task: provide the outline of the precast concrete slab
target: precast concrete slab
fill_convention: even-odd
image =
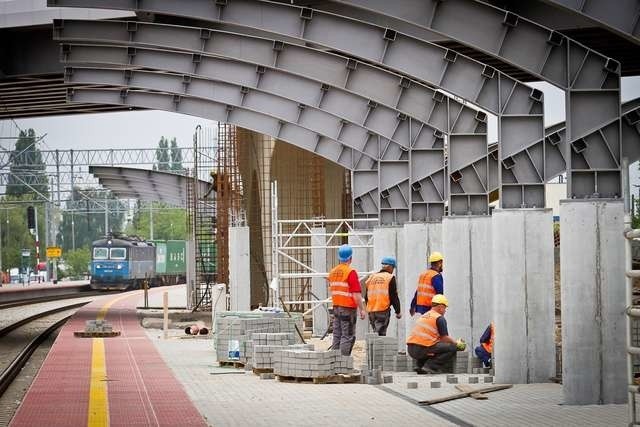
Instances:
[[[372,260],[372,248],[356,248],[353,253],[351,265],[359,272],[372,271],[373,267]],[[359,340],[363,339],[368,331],[368,318],[363,320],[358,317],[356,325],[356,339]],[[349,235],[348,242],[351,245],[361,245],[362,241],[360,237],[353,235]]]
[[[311,246],[315,248],[311,248],[311,268],[318,272],[326,272],[328,267],[327,262],[326,235],[325,237],[326,229],[323,227],[313,227],[311,230]],[[313,311],[313,336],[322,336],[327,329],[329,320],[328,316],[327,305],[320,307]],[[314,299],[322,300],[328,298],[328,289],[326,279],[322,277],[315,277],[311,279],[312,297]]]
[[[373,270],[378,271],[381,266],[380,262],[384,256],[392,256],[397,259],[399,254],[397,241],[398,237],[398,233],[403,231],[401,227],[391,227],[386,226],[373,228]],[[398,337],[398,322],[394,315],[392,314],[387,331],[387,336],[394,337]],[[398,291],[400,296],[400,285],[399,287],[400,278],[398,274],[396,274],[396,282],[398,286]]]
[[[495,298],[493,319],[495,324],[494,363],[496,383],[526,383],[547,382],[555,373],[554,310],[554,260],[551,209],[509,209],[494,211],[492,218],[492,244],[493,294]]]
[[[598,201],[563,200],[560,204],[561,232],[562,240],[560,252],[561,270],[562,346],[563,391],[566,404],[594,404],[623,403],[627,401],[627,390],[625,348],[625,318],[624,256],[623,221],[624,209],[622,200]]]
[[[415,294],[418,281],[420,275],[428,266],[427,261],[429,253],[433,251],[442,251],[442,222],[433,222],[431,223],[405,223],[402,232],[403,236],[402,245],[399,250],[399,254],[401,258],[402,270],[398,273],[402,275],[403,287],[403,294],[399,294],[403,311],[405,333],[404,337],[399,336],[398,341],[402,351],[406,348],[406,338],[412,330],[418,315],[410,316],[409,313],[411,302]]]
[[[251,288],[250,283],[250,236],[249,227],[243,226],[237,227],[229,227],[229,279],[230,307],[231,311],[248,311],[250,307]]]
[[[493,296],[491,269],[492,263],[492,242],[491,238],[492,220],[491,216],[458,216],[443,218],[443,250],[445,255],[446,287],[445,292],[450,304],[446,315],[448,322],[450,336],[463,338],[471,346],[476,346],[482,334],[492,320]]]

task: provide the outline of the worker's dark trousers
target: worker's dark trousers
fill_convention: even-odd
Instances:
[[[386,336],[386,332],[389,324],[390,318],[390,308],[384,311],[374,312],[369,312],[368,315],[370,324],[374,331],[380,336]]]
[[[475,353],[478,357],[483,363],[483,366],[487,367],[491,367],[491,360],[492,356],[491,353],[487,352],[485,348],[480,345],[475,348]]]
[[[333,312],[334,316],[333,327],[333,342],[331,348],[334,350],[340,350],[342,355],[346,356],[350,355],[355,341],[355,330],[357,314],[357,309],[338,306],[334,306]]]
[[[411,343],[408,344],[408,352],[411,357],[416,360],[418,368],[422,368],[426,364],[429,368],[437,370],[443,370],[448,372],[453,370],[453,358],[456,354],[457,349],[455,344],[439,342],[434,345],[429,347]]]

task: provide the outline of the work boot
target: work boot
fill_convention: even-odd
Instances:
[[[433,370],[426,366],[422,367],[419,367],[415,369],[415,372],[419,375],[425,375],[438,373],[433,371]]]

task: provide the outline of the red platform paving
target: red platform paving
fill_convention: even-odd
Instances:
[[[102,297],[79,310],[76,314],[62,329],[46,359],[10,425],[15,427],[28,426],[83,426],[88,424],[92,362],[92,338],[77,338],[72,335],[74,331],[84,330],[86,320],[95,320],[101,308],[110,301],[117,300],[107,311],[106,320],[112,324],[114,329],[122,332],[120,337],[104,338],[109,423],[102,425],[121,426],[206,426],[205,422],[140,325],[135,307],[141,295],[139,290],[122,299],[123,294]]]

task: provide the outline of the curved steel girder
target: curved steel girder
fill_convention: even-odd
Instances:
[[[570,0],[541,0],[544,2],[552,5],[580,15],[591,20],[637,44],[640,44],[640,9],[636,0],[618,0],[614,3],[608,0],[590,0],[586,1]]]
[[[66,82],[87,85],[107,85],[112,87],[162,92],[183,96],[207,100],[237,108],[244,108],[271,116],[278,120],[296,125],[322,136],[336,141],[375,160],[400,160],[408,149],[394,142],[381,138],[382,147],[377,145],[375,136],[370,134],[364,129],[354,130],[352,124],[318,110],[310,109],[301,109],[297,103],[271,94],[248,90],[248,88],[234,84],[195,77],[185,81],[182,74],[172,74],[164,70],[146,70],[82,68],[72,67],[65,72]],[[302,120],[302,116],[305,111],[308,117]],[[330,126],[322,128],[328,121]],[[339,129],[333,135],[335,129]]]
[[[487,109],[499,112],[499,118],[502,135],[506,135],[505,154],[510,155],[523,147],[528,147],[535,152],[534,165],[521,172],[522,181],[528,180],[540,184],[544,175],[543,155],[540,148],[543,137],[542,110],[542,93],[506,77],[490,69],[468,59],[468,62],[477,68],[473,85],[474,99],[481,101],[487,97],[493,97],[494,106]],[[455,72],[446,73],[449,68],[464,71],[463,59],[458,59],[458,55],[447,56],[452,52],[434,45],[427,45],[441,55],[439,59],[441,66],[437,81],[446,86],[452,79],[455,86]],[[340,63],[345,82],[349,82],[352,74],[357,75],[358,63],[348,60]],[[267,46],[270,50],[260,58],[264,61],[274,61],[273,57],[279,62],[282,57],[282,48],[289,45],[280,42],[277,55],[273,52],[275,45]],[[192,43],[207,51],[206,44],[210,37],[205,37],[204,42],[200,31]],[[125,33],[127,38],[134,38],[139,26],[130,24],[131,34],[121,27],[120,32]],[[386,85],[371,85],[369,75],[362,83],[363,87],[382,88]],[[64,23],[59,23],[56,27],[56,34],[64,31]],[[472,79],[468,72],[464,75],[463,84],[467,84]],[[292,58],[302,58],[301,53],[290,50],[293,54]],[[92,37],[85,31],[80,37]],[[525,205],[524,201],[518,201],[515,206]],[[306,65],[304,61],[288,61]],[[216,43],[209,43],[215,49]],[[484,106],[491,105],[486,103],[480,103]],[[515,167],[521,167],[522,162]],[[539,199],[535,204],[540,205]],[[394,86],[398,86],[396,79]],[[449,80],[446,76],[452,76]],[[177,36],[170,39],[180,38]]]
[[[351,170],[353,175],[354,212],[359,216],[382,215],[382,221],[388,223],[399,221],[433,219],[443,215],[444,209],[443,197],[441,193],[438,200],[431,200],[427,197],[438,191],[425,184],[437,185],[433,181],[439,179],[444,182],[444,167],[440,176],[426,177],[424,188],[419,192],[424,195],[424,215],[418,210],[413,218],[408,210],[393,206],[405,199],[409,182],[403,172],[409,169],[408,162],[379,162],[371,161],[371,166],[367,169],[362,167],[354,168],[351,160],[352,150],[326,138],[319,138],[317,143],[309,140],[309,135],[315,135],[295,125],[288,124],[268,116],[242,108],[229,108],[224,104],[176,95],[132,90],[124,92],[107,88],[81,88],[69,93],[70,101],[84,102],[89,99],[105,104],[124,105],[178,112],[234,124],[285,141],[308,151],[312,151]],[[401,177],[398,185],[390,189],[381,191],[385,196],[379,196],[378,175],[383,173],[391,176],[395,174]],[[439,214],[433,213],[427,217],[429,207],[436,209]],[[443,189],[443,182],[438,186]]]
[[[191,93],[200,90],[210,93],[232,95],[224,88],[231,84],[238,87],[238,102],[256,104],[264,103],[264,98],[278,97],[280,104],[288,104],[282,109],[289,112],[296,111],[297,121],[318,132],[351,144],[361,150],[371,135],[376,134],[393,141],[392,145],[405,151],[410,147],[425,148],[442,148],[442,136],[438,137],[442,132],[428,131],[423,127],[431,127],[406,118],[403,120],[398,117],[401,113],[386,110],[377,116],[370,105],[358,122],[371,122],[371,126],[363,126],[344,117],[348,114],[354,115],[353,111],[344,115],[338,115],[358,105],[342,103],[319,103],[321,108],[298,101],[311,99],[298,97],[294,101],[290,99],[293,85],[302,79],[291,78],[286,74],[271,70],[266,78],[273,82],[277,79],[277,84],[256,84],[255,80],[265,78],[265,74],[257,74],[255,65],[242,63],[231,66],[223,60],[216,58],[202,58],[196,74],[181,74],[192,66],[192,56],[186,53],[137,48],[135,57],[129,55],[130,51],[126,47],[110,46],[67,45],[65,59],[66,64],[86,64],[92,66],[97,64],[122,67],[117,84],[123,84],[130,79],[131,67],[150,69],[155,68],[180,74],[180,82],[173,82],[173,88],[180,88],[178,92]],[[443,101],[442,106],[438,105],[438,110],[443,114],[447,114],[447,103]],[[313,83],[312,87],[321,96],[321,83]],[[68,81],[80,82],[82,81],[67,74]],[[367,105],[362,98],[361,107]],[[111,72],[110,76],[112,82],[114,76]],[[214,82],[220,82],[217,86]]]
[[[219,84],[213,92],[210,87],[205,87],[209,82],[203,79],[198,87],[198,79],[192,79],[190,84],[194,85],[189,93],[185,93],[182,76],[147,71],[90,69],[82,68],[67,74],[70,82],[79,81],[83,84],[105,85],[163,92],[173,95],[210,101],[236,108],[245,108],[273,117],[281,122],[293,123],[318,135],[322,135],[318,130],[309,128],[300,123],[299,116],[300,111],[295,104],[287,106],[277,105],[280,101],[272,95],[263,94],[259,102],[240,102],[245,95],[240,86]],[[368,165],[372,159],[382,160],[380,165],[381,175],[374,180],[365,180],[370,183],[356,182],[354,186],[354,198],[361,198],[365,195],[373,192],[372,197],[377,197],[379,192],[395,193],[399,187],[413,185],[417,194],[421,193],[420,189],[423,182],[432,184],[440,182],[444,167],[444,149],[428,150],[415,150],[415,153],[408,153],[409,149],[404,150],[399,146],[392,146],[389,141],[377,136],[365,134],[363,140],[355,147],[338,139],[334,139],[352,149],[358,167],[363,160]],[[437,185],[439,200],[431,192],[430,203],[443,203],[446,190],[443,185]],[[409,208],[399,203],[399,199],[395,201],[389,201],[390,208],[397,209]],[[413,168],[408,167],[414,156],[417,163]],[[398,170],[409,172],[406,176],[399,175]],[[430,189],[428,185],[424,190],[425,196]],[[486,134],[475,137],[486,138]],[[362,152],[368,157],[362,158]],[[328,140],[332,138],[323,135]],[[486,141],[482,145],[486,148]]]
[[[495,114],[530,114],[535,110],[542,111],[542,94],[534,89],[472,59],[432,43],[426,42],[397,32],[360,21],[307,8],[255,0],[234,0],[227,2],[212,2],[208,0],[193,0],[187,3],[159,0],[140,2],[133,0],[120,0],[108,3],[98,0],[50,0],[51,5],[60,6],[124,9],[186,17],[203,22],[218,22],[255,29],[335,49],[353,56],[407,75],[431,85],[439,87]],[[351,71],[343,61],[335,66],[345,68],[345,79],[350,78]],[[304,64],[307,59],[297,53],[295,57]],[[357,69],[360,63],[350,62],[349,67]],[[266,59],[271,62],[274,57],[272,52]],[[498,79],[502,85],[501,90],[496,89]],[[529,98],[533,89],[535,97]]]
[[[105,104],[118,105],[126,105],[181,113],[218,121],[226,122],[274,137],[301,148],[315,153],[350,170],[364,169],[368,171],[377,169],[377,162],[364,154],[360,160],[353,158],[352,149],[338,142],[317,134],[294,124],[282,122],[275,118],[259,112],[252,111],[246,108],[234,108],[225,104],[196,98],[164,93],[156,93],[134,90],[124,90],[109,88],[79,88],[70,91],[67,98],[71,102],[80,102],[84,99],[101,99]]]
[[[283,96],[291,98],[305,105],[321,105],[330,108],[339,108],[337,115],[356,123],[379,122],[386,123],[390,121],[390,129],[374,131],[390,139],[399,125],[398,114],[403,114],[443,132],[473,133],[486,132],[485,126],[475,121],[476,111],[449,97],[448,106],[436,101],[433,97],[442,97],[443,93],[401,75],[367,64],[350,61],[341,56],[302,46],[288,44],[279,41],[201,28],[119,21],[97,21],[59,20],[54,23],[54,38],[63,42],[82,42],[111,43],[132,46],[142,46],[165,50],[177,49],[200,56],[190,57],[185,66],[185,73],[212,73],[218,71],[216,65],[243,68],[247,73],[239,73],[241,77],[249,75],[251,80],[240,83],[247,86],[254,85]],[[375,112],[376,117],[369,117],[372,101],[379,110]],[[135,62],[135,51],[129,51],[127,58],[130,62]],[[262,66],[261,72],[270,74],[257,77],[255,66]],[[238,63],[249,64],[253,69],[244,68]],[[351,99],[355,96],[362,98],[357,100]],[[287,95],[282,94],[285,87]]]

